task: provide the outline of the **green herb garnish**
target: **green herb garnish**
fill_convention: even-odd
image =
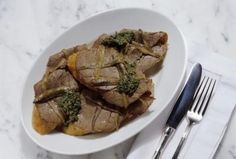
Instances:
[[[135,67],[137,65],[133,64],[126,64],[126,73],[124,73],[124,74],[120,80],[119,80],[117,88],[119,93],[124,93],[130,96],[132,96],[135,91],[136,91],[139,85],[139,81],[136,76]]]
[[[67,125],[72,122],[76,121],[78,119],[77,114],[78,116],[79,111],[81,108],[80,97],[80,93],[73,90],[68,90],[70,91],[66,91],[59,101],[58,104],[59,106],[62,110],[65,116],[65,125]]]
[[[122,49],[129,43],[130,43],[134,40],[134,36],[135,36],[133,32],[131,31],[123,31],[125,32],[121,32],[117,33],[116,31],[115,35],[112,35],[105,39],[104,39],[102,43],[104,46],[113,47],[120,51]]]

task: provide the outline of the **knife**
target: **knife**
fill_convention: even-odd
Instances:
[[[160,159],[163,152],[170,139],[173,135],[179,124],[181,122],[187,111],[192,102],[195,92],[199,84],[201,78],[202,72],[202,68],[201,64],[197,63],[192,67],[192,69],[184,88],[179,97],[173,108],[173,109],[165,125],[165,130],[164,130],[160,146],[160,148],[156,150],[152,158],[153,159]]]

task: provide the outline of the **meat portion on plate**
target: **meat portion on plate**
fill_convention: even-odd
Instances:
[[[35,104],[34,108],[33,109],[32,123],[33,127],[38,133],[43,134],[47,134],[49,133],[58,127],[64,124],[64,117],[63,113],[60,109],[58,105],[54,100],[51,100],[43,103],[41,103]]]
[[[100,95],[93,91],[92,91],[85,88],[81,90],[78,100],[80,104],[79,106],[79,110],[76,115],[76,120],[68,122],[67,112],[61,106],[61,99],[64,98],[64,95],[51,99],[46,102],[40,103],[36,103],[34,107],[33,114],[33,119],[32,121],[34,129],[41,134],[45,134],[49,133],[57,128],[67,134],[72,135],[82,135],[94,133],[105,133],[114,131],[120,128],[120,126],[145,112],[152,102],[154,98],[149,94],[145,94],[140,98],[130,105],[129,109],[123,109],[115,106],[109,103],[102,99]]]
[[[65,55],[69,55],[73,52],[75,48],[69,48],[71,49],[66,49],[56,54],[52,55],[49,59],[45,73],[42,79],[34,85],[34,89],[35,95],[33,112],[32,119],[32,123],[35,130],[41,134],[46,134],[61,126],[65,123],[65,116],[63,112],[59,107],[58,102],[60,98],[66,91],[71,90],[79,90],[80,84],[75,80],[71,74],[66,68],[67,59]]]
[[[100,96],[93,92],[85,89],[81,91],[81,109],[78,115],[78,119],[76,122],[72,123],[67,127],[64,130],[65,133],[73,135],[82,135],[94,133],[105,132],[111,132],[118,129],[120,126],[124,118],[122,114],[117,110],[113,108],[112,108],[111,104],[108,103],[101,99]]]
[[[58,95],[63,93],[64,91],[73,89],[77,89],[79,88],[79,84],[78,84],[70,73],[64,69],[58,69],[51,73],[46,76],[46,75],[43,77],[44,78],[34,85],[35,94],[35,98],[34,102],[38,102],[52,98]]]
[[[154,99],[151,94],[145,94],[139,99],[137,101],[130,105],[131,106],[127,109],[123,109],[115,106],[105,101],[97,94],[93,91],[87,89],[83,89],[81,93],[81,109],[78,115],[78,120],[75,122],[71,123],[66,127],[65,127],[63,131],[67,134],[74,135],[82,135],[94,133],[106,133],[114,131],[118,129],[123,125],[129,121],[142,114],[146,111]]]
[[[104,99],[111,103],[121,107],[126,107],[139,98],[143,94],[148,91],[148,83],[145,76],[145,72],[157,64],[161,62],[165,55],[167,50],[167,34],[163,32],[154,32],[148,33],[141,30],[128,30],[126,29],[112,35],[103,34],[99,37],[90,48],[85,48],[72,55],[68,58],[68,65],[69,69],[77,80],[85,86],[98,92],[102,95]],[[119,88],[125,88],[125,90]]]
[[[67,134],[79,136],[88,134],[99,133],[107,133],[112,132],[118,129],[123,125],[145,112],[151,104],[155,98],[153,92],[154,85],[152,81],[148,76],[147,71],[161,63],[167,51],[167,34],[163,32],[144,32],[141,30],[124,29],[112,35],[107,34],[103,34],[97,38],[94,42],[87,44],[79,45],[71,48],[65,49],[49,57],[46,70],[41,80],[34,85],[35,98],[34,99],[34,106],[32,116],[32,124],[34,129],[41,134],[47,134],[55,130],[63,132]]]

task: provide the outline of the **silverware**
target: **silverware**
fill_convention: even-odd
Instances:
[[[180,122],[182,121],[182,119],[185,115],[188,110],[189,106],[191,105],[195,92],[199,84],[201,77],[202,72],[202,68],[200,64],[198,63],[196,63],[192,68],[192,70],[187,82],[177,101],[174,106],[174,107],[166,123],[165,129],[162,136],[161,141],[162,141],[159,149],[156,150],[152,158],[155,159],[159,159],[161,156],[168,142],[173,135]]]
[[[193,126],[201,121],[205,113],[212,95],[214,88],[215,88],[216,80],[209,77],[204,76],[203,80],[202,80],[200,85],[198,89],[194,98],[194,101],[192,105],[188,111],[186,117],[188,121],[188,124],[176,150],[172,158],[173,159],[177,159],[180,152],[182,148],[185,143],[188,136]]]

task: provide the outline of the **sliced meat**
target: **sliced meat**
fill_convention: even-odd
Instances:
[[[151,80],[147,78],[144,73],[155,65],[161,62],[167,51],[167,43],[168,37],[165,32],[144,32],[141,30],[134,30],[124,29],[123,31],[128,33],[118,34],[107,40],[114,42],[110,45],[106,45],[103,40],[111,35],[103,34],[93,43],[82,45],[67,49],[64,49],[58,53],[50,56],[47,66],[47,69],[42,79],[34,85],[35,97],[32,123],[35,130],[41,134],[45,134],[50,132],[59,127],[66,133],[72,135],[82,135],[94,133],[109,132],[115,131],[122,125],[145,112],[154,100],[152,92],[153,84]],[[63,105],[60,109],[57,103],[61,104],[61,98],[66,90],[75,90],[79,92],[75,100],[80,99],[75,116],[78,112],[78,121],[73,120],[67,126],[67,110],[63,108],[67,105]],[[66,112],[63,114],[62,109]]]
[[[92,69],[80,70],[79,72],[79,76],[78,80],[83,84],[92,89],[98,89],[103,90],[104,88],[104,86],[116,85],[118,82],[120,78],[118,69],[115,67],[109,67],[105,68],[97,69]],[[109,88],[107,87],[104,89],[106,90]],[[110,90],[112,88],[111,86]],[[101,86],[103,87],[98,87]]]
[[[143,43],[143,37],[142,36],[143,32],[140,28],[139,30],[133,30],[135,37],[135,41],[139,43]]]
[[[51,71],[52,71],[59,68],[65,68],[67,63],[66,60],[65,53],[64,55],[63,49],[62,51],[49,57],[49,59],[47,65],[47,66],[50,70]],[[71,51],[73,49],[67,49]]]
[[[71,123],[68,127],[64,127],[63,131],[67,134],[79,136],[94,133],[104,133],[111,132],[116,130],[123,124],[129,121],[145,112],[152,102],[153,98],[148,93],[141,96],[137,101],[132,104],[125,110],[114,109],[114,107],[109,104],[101,99],[99,95],[87,89],[82,91],[81,96],[81,109],[78,115],[78,121]],[[53,99],[48,102],[44,103],[35,105],[33,113],[33,118],[32,123],[34,128],[38,133],[42,134],[46,134],[51,132],[58,127],[64,126],[64,119],[63,114],[58,107],[57,103]]]
[[[153,52],[155,55],[155,56],[148,55],[140,57],[137,62],[137,66],[140,71],[145,72],[152,68],[157,64],[161,62],[164,58],[167,51],[167,45],[164,45],[160,46],[155,46],[152,48]]]
[[[35,97],[35,102],[38,102],[44,99],[47,99],[63,92],[65,91],[63,90],[73,89],[77,89],[79,88],[78,84],[71,74],[67,71],[64,69],[58,69],[51,73],[47,76],[44,76],[43,79],[34,85]]]
[[[168,37],[167,33],[163,32],[155,32],[151,33],[147,32],[144,32],[142,35],[143,43],[148,46],[151,47],[158,45],[162,45],[167,43]]]
[[[150,91],[152,85],[152,81],[148,79],[143,79],[145,80],[140,80],[139,86],[138,87],[134,94],[131,96],[127,95],[123,93],[119,93],[118,90],[114,89],[115,90],[108,91],[102,94],[103,98],[108,102],[112,104],[116,105],[120,107],[126,108],[132,103],[136,101],[141,96],[145,93]]]
[[[96,48],[92,48],[88,50],[81,51],[76,54],[71,55],[68,60],[68,67],[70,71],[73,75],[79,82],[92,89],[100,91],[108,90],[113,89],[118,82],[120,78],[119,72],[117,68],[118,67],[113,66],[120,62],[123,57],[123,55],[119,54],[116,49],[110,48],[106,48],[103,46],[99,46]]]
[[[68,127],[64,128],[64,132],[71,135],[77,135],[79,136],[94,133],[104,133],[111,132],[116,130],[122,125],[142,114],[146,111],[153,101],[154,99],[151,94],[151,90],[143,95],[126,109],[113,109],[113,106],[109,104],[100,98],[100,96],[96,93],[86,89],[82,91],[81,105],[82,107],[80,112],[78,116],[78,121],[74,123],[71,123]]]
[[[120,113],[115,110],[113,110],[110,108],[108,108],[107,103],[104,102],[100,103],[95,102],[90,98],[95,98],[93,97],[85,97],[87,96],[91,96],[91,92],[89,95],[88,92],[82,92],[81,99],[81,110],[78,116],[78,121],[69,125],[68,127],[64,129],[64,132],[71,135],[83,135],[93,133],[107,132],[111,132],[119,128],[121,123],[123,119],[123,117]]]
[[[84,50],[79,52],[78,53],[76,61],[76,69],[79,70],[97,68],[102,68],[112,66],[120,62],[123,57],[122,54],[118,53],[118,51],[112,48],[107,48],[102,45],[99,45],[99,46],[92,48],[88,50]]]
[[[159,45],[159,46],[167,43],[168,39],[168,34],[165,32],[159,31],[161,32],[143,32],[140,28],[139,30],[127,29],[123,29],[119,32],[126,32],[130,31],[134,33],[134,41],[139,43],[144,44],[150,47],[152,47],[158,45]],[[100,41],[104,39],[105,37],[104,35],[104,38],[100,38]],[[107,38],[107,35],[106,36]]]
[[[32,119],[32,123],[33,127],[37,132],[41,134],[45,134],[49,133],[55,129],[56,127],[61,126],[64,122],[64,118],[62,113],[59,109],[57,103],[53,100],[51,100],[45,103],[37,104],[34,106]]]
[[[149,107],[152,103],[154,99],[152,95],[148,93],[146,93],[143,95],[136,101],[129,106],[125,112],[124,117],[123,123],[121,124],[123,124],[131,120],[144,113]]]
[[[85,45],[80,45],[70,48],[61,50],[61,51],[57,53],[52,55],[51,57],[50,55],[47,65],[47,70],[48,72],[52,72],[56,70],[57,69],[61,68],[65,68],[67,64],[67,60],[70,55],[77,52],[81,50],[83,50],[87,49],[87,45],[83,44]]]
[[[155,57],[157,57],[161,59],[161,61],[164,57],[166,53],[168,48],[167,44],[164,44],[160,46],[159,45],[152,47],[153,52],[155,55]]]
[[[110,36],[107,34],[103,34],[101,35],[96,39],[98,40],[95,40],[92,47],[97,47],[102,44],[103,40],[107,38],[108,37]]]
[[[159,43],[162,45],[153,45],[149,50],[144,44],[138,43],[134,43],[128,46],[127,45],[126,53],[127,53],[125,57],[124,58],[127,62],[131,63],[136,62],[137,64],[138,69],[143,72],[145,72],[152,68],[163,60],[165,55],[167,51],[167,46],[166,41],[162,40],[160,40],[162,41],[156,44],[160,44]],[[152,36],[156,35],[159,35],[159,33],[154,34],[153,32],[153,35],[151,34],[148,36]],[[164,36],[165,34],[161,32],[160,34]],[[163,39],[165,39],[164,37]],[[157,37],[156,38],[157,40]]]
[[[137,63],[137,67],[140,71],[145,72],[151,68],[155,65],[160,61],[160,59],[152,56],[143,56],[142,59],[141,57]]]
[[[141,74],[145,73],[151,68],[152,68],[163,59],[165,54],[167,50],[167,45],[166,43],[168,38],[166,33],[162,32],[156,32],[152,33],[148,32],[144,32],[141,30],[133,30],[125,29],[120,32],[132,31],[134,34],[134,41],[131,43],[126,45],[125,49],[123,51],[119,52],[114,48],[106,46],[100,45],[102,40],[108,37],[108,34],[101,35],[95,42],[92,48],[81,52],[68,58],[70,62],[69,62],[68,66],[74,77],[81,83],[87,87],[96,91],[100,93],[106,101],[117,106],[126,108],[130,104],[136,100],[147,91],[147,84],[141,80],[140,84],[141,85],[131,97],[125,94],[119,93],[116,88],[123,75],[125,71],[120,66],[124,64],[129,64],[136,63],[136,73],[141,72]],[[140,79],[146,79],[145,75]]]
[[[124,58],[124,60],[128,62],[129,63],[134,63],[138,61],[143,55],[143,53],[138,49],[134,46],[132,45],[130,45],[126,47],[126,54]]]
[[[49,75],[47,82],[47,87],[48,89],[55,88],[63,86],[73,88],[77,88],[78,86],[77,82],[74,79],[68,71],[64,70],[57,70],[53,72]]]

